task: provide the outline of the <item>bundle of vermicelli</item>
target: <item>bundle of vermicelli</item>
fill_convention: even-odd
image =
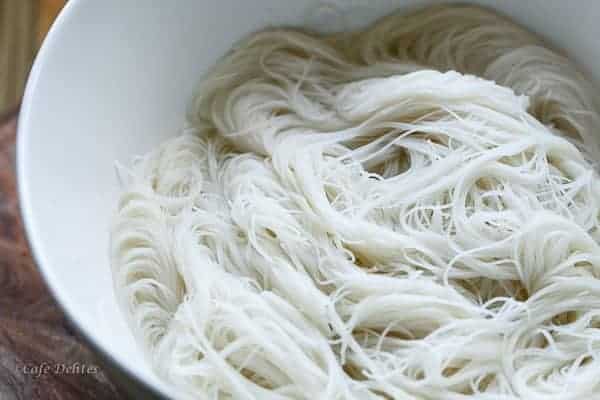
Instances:
[[[600,184],[588,158],[598,154],[595,138],[598,119],[590,86],[567,59],[545,48],[535,36],[488,11],[472,7],[434,7],[406,16],[391,16],[362,32],[324,37],[288,30],[266,30],[243,41],[207,75],[192,108],[190,130],[136,161],[127,176],[112,235],[112,258],[116,290],[157,372],[181,390],[180,396],[207,399],[591,399],[600,392],[600,233],[599,228]]]

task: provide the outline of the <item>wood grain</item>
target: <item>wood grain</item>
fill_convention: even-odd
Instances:
[[[43,40],[51,26],[56,17],[66,2],[65,0],[39,0],[39,8],[37,24],[37,44],[39,48]]]
[[[124,398],[116,387],[107,377],[91,351],[70,329],[62,313],[49,294],[35,266],[27,246],[18,210],[18,201],[16,191],[15,162],[16,112],[0,117],[0,400],[115,400]]]
[[[0,0],[0,114],[18,103],[21,97],[26,80],[35,54],[42,42],[54,20],[66,2],[65,0]]]
[[[31,0],[0,0],[0,113],[18,103],[36,50],[36,26],[38,7],[37,1]]]

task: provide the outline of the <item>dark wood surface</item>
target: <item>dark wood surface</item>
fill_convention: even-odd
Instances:
[[[111,400],[124,399],[98,363],[93,353],[68,326],[63,314],[50,295],[32,259],[24,236],[23,227],[19,216],[15,174],[16,110],[0,117],[0,400],[52,400],[57,399],[80,400],[84,399]]]

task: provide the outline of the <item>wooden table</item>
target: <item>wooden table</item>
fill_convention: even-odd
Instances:
[[[50,296],[29,252],[19,214],[15,175],[16,110],[0,117],[0,400],[52,400],[56,399],[83,400],[116,400],[125,398],[108,378],[97,362],[95,356],[67,325],[63,314]]]

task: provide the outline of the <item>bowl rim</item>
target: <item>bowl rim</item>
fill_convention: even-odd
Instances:
[[[35,117],[31,109],[33,100],[36,96],[37,88],[46,68],[47,62],[53,48],[60,45],[58,38],[70,20],[76,18],[77,12],[85,2],[84,0],[69,0],[65,5],[53,23],[40,48],[35,58],[27,80],[19,112],[17,124],[16,155],[16,171],[18,200],[20,215],[24,228],[25,238],[28,244],[33,260],[51,295],[64,315],[67,322],[84,342],[106,363],[130,380],[138,383],[154,397],[165,399],[171,398],[164,388],[146,379],[136,370],[120,362],[111,352],[97,341],[93,331],[80,322],[76,315],[70,312],[63,297],[55,287],[49,274],[50,264],[41,248],[34,221],[32,206],[30,200],[30,191],[27,179],[27,152],[28,144],[31,139],[30,130],[31,122]]]

